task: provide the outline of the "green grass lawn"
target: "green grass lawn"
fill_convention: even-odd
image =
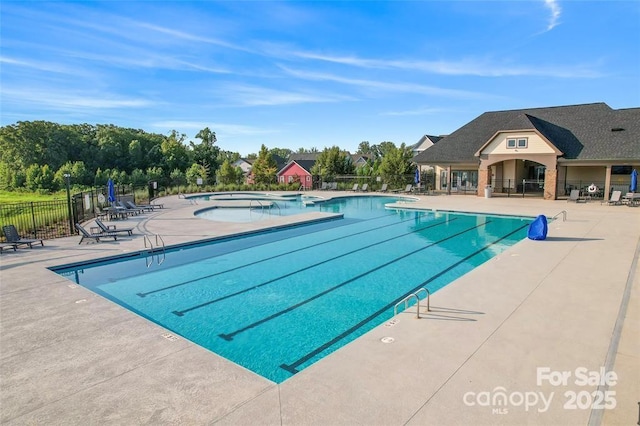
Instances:
[[[66,199],[66,191],[61,192],[53,194],[41,194],[37,193],[17,192],[0,191],[0,203],[3,204],[19,203],[28,202],[33,202],[50,201],[57,200]]]

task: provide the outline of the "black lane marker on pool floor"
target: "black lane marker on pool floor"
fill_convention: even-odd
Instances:
[[[228,341],[232,340],[234,336],[271,320],[294,310],[350,283],[390,265],[409,256],[420,252],[428,248],[443,242],[490,223],[492,221],[487,221],[482,224],[476,225],[470,228],[447,237],[406,254],[384,263],[366,272],[360,274],[348,280],[334,286],[315,295],[310,298],[289,307],[235,331],[230,333],[219,334],[220,337]]]
[[[218,302],[247,292],[299,273],[317,266],[327,263],[345,256],[374,246],[383,243],[396,239],[437,226],[449,223],[459,218],[454,218],[443,222],[431,223],[429,225],[411,232],[406,233],[381,241],[367,245],[351,251],[325,260],[272,279],[262,283],[218,298],[180,311],[171,312],[178,316],[182,316],[186,313]]]
[[[142,293],[136,293],[140,297],[144,297],[148,295],[164,291],[213,277],[225,273],[237,270],[263,262],[275,259],[285,255],[299,252],[306,249],[315,248],[321,245],[363,234],[376,231],[383,228],[396,225],[415,220],[416,217],[400,221],[359,232],[355,234],[346,235],[329,240],[293,250],[242,265],[212,274],[203,276],[190,280]],[[369,220],[384,218],[393,216],[386,215],[384,216],[380,216]],[[420,217],[424,217],[423,213]],[[213,256],[210,258],[217,257],[218,256]]]
[[[427,285],[436,279],[458,266],[497,243],[527,227],[529,223],[518,228],[495,241],[487,245],[475,252],[467,256],[463,259],[453,264],[444,270],[432,276],[414,288],[410,290],[404,295],[399,297],[374,313],[353,326],[333,339],[315,349],[296,361],[290,364],[281,364],[279,367],[295,375],[299,370],[297,368],[320,353],[333,345],[383,313],[392,307],[397,303],[403,300],[406,295],[414,292]]]

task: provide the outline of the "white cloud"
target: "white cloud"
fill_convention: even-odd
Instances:
[[[356,86],[371,90],[395,92],[419,94],[445,96],[443,97],[466,98],[471,98],[486,97],[486,94],[461,90],[446,89],[437,87],[410,83],[393,83],[370,80],[348,78],[326,73],[320,73],[296,70],[284,67],[280,67],[287,73],[295,77],[308,80],[321,81],[330,81],[348,85]]]
[[[0,56],[0,64],[17,67],[26,68],[38,71],[48,72],[73,75],[87,75],[90,73],[80,73],[77,68],[72,68],[68,66],[54,63],[12,58],[5,56]]]
[[[321,103],[340,102],[354,100],[354,98],[348,96],[331,94],[295,91],[284,91],[266,88],[244,85],[225,86],[223,98],[229,100],[232,104],[246,106],[268,106],[313,103]]]
[[[492,77],[515,76],[538,76],[568,78],[580,77],[585,78],[599,77],[601,74],[587,67],[580,66],[574,67],[541,67],[537,65],[532,67],[520,66],[514,66],[510,64],[500,64],[494,59],[468,59],[457,61],[449,61],[443,60],[433,61],[411,60],[388,60],[360,58],[353,56],[333,56],[300,51],[295,53],[297,57],[364,68],[383,69],[398,69],[410,71],[417,71],[442,75]]]
[[[547,32],[558,25],[561,13],[561,9],[559,5],[557,0],[544,0],[545,7],[546,7],[550,10],[551,14],[547,28]]]
[[[213,123],[201,121],[192,121],[171,120],[167,121],[161,121],[150,123],[151,126],[158,129],[166,129],[170,130],[174,129],[189,130],[196,132],[208,127],[216,132],[217,135],[223,134],[230,135],[241,135],[245,136],[256,135],[261,135],[275,133],[275,130],[237,124],[221,123]]]
[[[52,91],[48,91],[40,89],[21,88],[7,90],[3,89],[1,94],[4,100],[19,104],[34,104],[40,107],[50,107],[58,109],[67,110],[106,109],[133,108],[149,107],[154,104],[148,100],[139,98],[128,98],[104,93],[84,94],[80,95],[71,93]]]
[[[197,42],[214,45],[230,49],[253,53],[251,49],[221,40],[208,37],[204,37],[197,35],[160,26],[138,21],[131,21],[136,25],[143,28],[171,36],[171,37],[192,42]]]
[[[400,111],[390,111],[381,113],[378,115],[385,116],[420,116],[433,114],[442,112],[447,110],[440,108],[419,108],[419,109]]]

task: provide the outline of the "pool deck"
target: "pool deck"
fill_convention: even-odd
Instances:
[[[329,425],[632,425],[638,423],[640,394],[640,208],[517,198],[482,198],[471,196],[421,196],[414,206],[431,209],[551,217],[566,209],[567,219],[550,222],[547,241],[524,240],[431,296],[431,311],[416,319],[415,306],[280,384],[274,384],[49,271],[46,267],[143,250],[143,234],[159,234],[170,245],[323,217],[320,213],[277,217],[255,223],[220,223],[195,218],[192,213],[207,204],[194,205],[184,198],[163,197],[164,209],[112,224],[137,227],[133,236],[100,243],[78,245],[79,236],[45,241],[45,246],[3,253],[0,258],[0,423],[57,425],[116,424]],[[618,375],[615,384],[582,383],[585,372],[594,377],[602,366]],[[614,405],[614,409],[592,410],[591,395],[599,395],[594,404]],[[564,371],[566,380],[554,383],[538,373],[546,369],[554,380]],[[320,196],[355,194],[322,192],[309,193]]]

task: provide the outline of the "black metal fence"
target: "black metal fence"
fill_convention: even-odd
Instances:
[[[417,187],[414,174],[394,176],[391,178],[384,178],[375,176],[341,175],[325,179],[320,176],[312,176],[313,185],[313,189],[322,189],[323,183],[337,183],[336,190],[351,190],[357,183],[361,188],[363,184],[367,184],[368,191],[379,191],[385,183],[389,191],[405,189],[406,185],[411,184]],[[432,190],[435,186],[435,180],[432,174],[422,173],[419,187]]]
[[[14,225],[20,235],[26,238],[51,239],[75,235],[74,223],[80,223],[96,217],[96,206],[100,207],[108,205],[106,187],[98,187],[91,190],[70,195],[69,199],[50,201],[13,203],[0,205],[0,226]],[[149,199],[147,187],[135,187],[128,185],[116,186],[116,195],[118,199],[126,197],[139,203],[144,203]],[[6,238],[2,235],[0,239],[3,242]]]
[[[504,196],[509,197],[513,196],[526,197],[544,197],[544,187],[545,183],[544,180],[538,179],[529,180],[523,179],[506,179],[500,180],[495,178],[492,182],[492,193],[496,196]]]
[[[3,226],[13,224],[17,229],[19,234],[26,238],[51,239],[71,235],[69,216],[69,205],[67,200],[58,200],[56,201],[35,202],[4,204],[0,205],[0,224]],[[3,234],[2,239],[5,239]]]

